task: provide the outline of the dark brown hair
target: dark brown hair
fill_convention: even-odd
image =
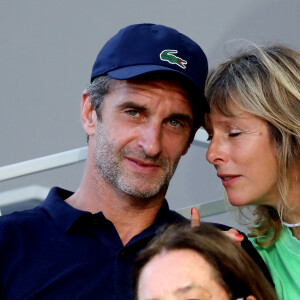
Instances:
[[[133,269],[133,283],[135,295],[135,299],[138,300],[138,295],[139,279],[142,271],[146,264],[151,261],[154,257],[162,252],[166,252],[179,249],[188,249],[193,250],[203,257],[211,266],[215,275],[215,279],[226,291],[231,299],[244,298],[251,295],[255,296],[257,300],[271,300],[278,299],[272,287],[256,264],[241,247],[232,241],[223,233],[215,227],[207,225],[202,225],[198,227],[193,227],[182,225],[172,225],[166,228],[162,228],[159,233],[145,249],[140,252],[135,262]]]

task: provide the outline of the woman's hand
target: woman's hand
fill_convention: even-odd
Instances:
[[[234,228],[232,228],[227,231],[223,231],[224,234],[228,236],[231,240],[239,244],[244,240],[244,236],[238,232],[238,230]],[[200,226],[200,214],[197,208],[193,207],[191,210],[191,227]]]
[[[201,226],[200,225],[200,216],[199,212],[197,208],[193,207],[191,210],[191,227]]]
[[[227,231],[223,231],[223,233],[229,237],[230,239],[238,244],[242,244],[240,243],[244,240],[244,236],[238,232],[238,230],[234,228],[232,228]]]

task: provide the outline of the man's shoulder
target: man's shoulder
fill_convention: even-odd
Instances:
[[[34,228],[38,228],[42,226],[43,222],[50,217],[48,211],[52,206],[56,206],[51,202],[54,202],[54,198],[60,198],[59,193],[64,193],[69,192],[59,188],[55,187],[50,190],[48,195],[45,200],[43,200],[40,204],[33,208],[27,210],[17,211],[1,216],[0,217],[0,240],[6,234],[10,234],[13,232],[19,232],[29,230],[34,230]]]
[[[24,230],[24,226],[28,226],[37,225],[41,220],[44,216],[44,215],[42,211],[39,207],[35,207],[35,208],[27,210],[13,212],[9,214],[1,216],[0,219],[0,233],[2,234],[8,230],[15,230],[23,228]]]
[[[169,214],[168,216],[170,220],[176,222],[176,221],[183,222],[188,222],[189,220],[179,213],[177,211],[173,210],[169,210]]]
[[[49,192],[45,200],[42,201],[39,205],[34,208],[26,210],[21,211],[17,211],[0,217],[0,231],[1,235],[9,230],[24,231],[26,228],[31,229],[35,228],[39,228],[43,226],[43,224],[47,224],[50,219],[53,219],[53,214],[58,211],[61,212],[65,210],[66,205],[64,200],[74,193],[73,192],[57,187],[52,187]]]

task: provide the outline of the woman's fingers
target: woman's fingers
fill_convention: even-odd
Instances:
[[[223,233],[229,237],[230,239],[238,244],[242,244],[240,243],[244,240],[244,236],[238,232],[238,230],[234,228],[232,228],[227,231],[223,231]],[[200,226],[200,214],[197,208],[193,207],[192,209],[191,207],[191,227]]]
[[[199,212],[197,208],[193,207],[191,210],[191,227],[200,226],[200,216]]]
[[[223,231],[223,233],[229,237],[230,239],[238,244],[242,244],[240,243],[244,240],[244,236],[241,234],[239,234],[238,230],[234,228],[231,228],[231,229],[227,231]]]

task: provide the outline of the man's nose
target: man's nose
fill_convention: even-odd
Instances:
[[[147,125],[141,129],[140,136],[138,142],[138,146],[142,147],[145,153],[149,156],[154,157],[158,155],[162,150],[162,133],[161,126],[158,124],[149,124]]]

